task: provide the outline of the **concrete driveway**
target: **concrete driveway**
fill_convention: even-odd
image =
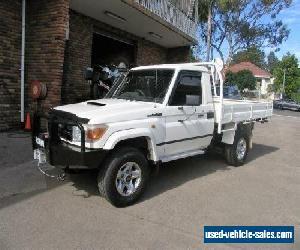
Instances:
[[[158,176],[153,177],[144,198],[137,204],[127,208],[117,209],[98,196],[95,173],[86,173],[79,175],[71,175],[65,182],[59,182],[53,179],[46,178],[39,173],[31,159],[30,138],[17,139],[18,135],[0,134],[0,249],[91,249],[116,248],[185,249],[189,248],[200,249],[254,249],[300,249],[300,117],[294,117],[294,112],[285,111],[274,116],[271,122],[266,124],[257,124],[254,133],[254,147],[249,156],[247,164],[238,168],[226,166],[222,158],[202,156],[165,164]],[[253,245],[217,245],[203,245],[203,225],[295,225],[295,244]]]

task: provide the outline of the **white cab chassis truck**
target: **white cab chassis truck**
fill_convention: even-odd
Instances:
[[[271,102],[223,99],[223,83],[221,74],[222,66],[217,60],[213,62],[160,65],[139,67],[131,69],[127,76],[120,84],[114,85],[106,97],[102,99],[67,105],[54,108],[49,112],[47,131],[42,132],[39,125],[41,121],[37,115],[34,121],[33,138],[34,157],[41,164],[45,163],[64,169],[98,169],[98,184],[100,195],[104,197],[115,206],[121,207],[133,204],[144,192],[151,170],[162,163],[206,153],[210,149],[218,148],[230,165],[237,166],[244,164],[248,153],[252,146],[252,130],[256,121],[265,122],[272,116],[273,107]],[[220,93],[217,97],[216,85],[219,85]]]

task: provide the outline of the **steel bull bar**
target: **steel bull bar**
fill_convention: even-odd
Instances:
[[[52,166],[65,170],[69,169],[70,167],[76,169],[84,169],[97,168],[99,165],[99,161],[104,158],[105,152],[102,150],[89,149],[85,147],[85,131],[83,125],[88,123],[89,119],[79,117],[74,114],[68,112],[51,109],[48,115],[43,113],[35,113],[33,117],[32,136],[32,145],[34,152],[34,158],[38,160],[39,166],[45,163],[49,163]],[[76,126],[80,129],[81,139],[80,147],[68,144],[68,143],[60,138],[60,133],[62,128],[67,126],[71,127]],[[50,175],[41,169],[40,169],[43,174]]]
[[[39,144],[38,146],[35,139],[37,136],[38,138],[43,134],[49,138],[44,138],[47,142],[46,144],[51,154],[51,149],[50,145],[59,143],[60,141],[58,131],[58,124],[62,124],[70,126],[76,126],[80,129],[81,133],[81,152],[85,152],[85,132],[84,128],[82,124],[88,123],[89,119],[77,117],[76,115],[68,112],[53,109],[47,114],[39,112],[34,113],[33,118],[32,139],[32,143],[33,149],[39,148]],[[46,120],[46,123],[42,124],[42,120]]]

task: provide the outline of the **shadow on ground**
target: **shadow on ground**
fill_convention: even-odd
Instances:
[[[163,164],[158,174],[152,176],[146,192],[144,196],[140,201],[141,202],[161,194],[167,191],[178,187],[191,180],[200,178],[219,171],[229,171],[233,169],[233,167],[228,166],[220,155],[202,155]],[[79,173],[67,175],[66,181],[60,181],[46,177],[40,177],[45,179],[46,183],[44,187],[30,192],[22,193],[14,193],[7,197],[0,199],[0,209],[30,198],[33,196],[38,195],[44,192],[51,191],[52,189],[64,184],[69,183],[76,189],[73,192],[74,195],[86,198],[93,196],[98,196],[99,194],[97,187],[97,171],[80,171]],[[248,159],[248,163],[273,152],[279,150],[279,148],[260,144],[254,144],[253,149],[250,153]],[[30,177],[25,175],[24,178]]]
[[[146,192],[144,196],[140,202],[150,199],[167,191],[182,185],[187,182],[196,179],[212,174],[218,171],[226,171],[231,170],[234,168],[227,165],[223,158],[219,155],[203,155],[175,161],[163,164],[158,174],[154,176],[152,176]],[[74,174],[70,175],[70,179],[77,191],[83,191],[83,197],[87,198],[95,195],[99,195],[97,187],[97,174],[96,170],[91,172],[82,172],[79,174]],[[279,148],[271,146],[259,144],[253,144],[253,149],[249,154],[247,163],[279,150]]]

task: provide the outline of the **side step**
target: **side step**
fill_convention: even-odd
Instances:
[[[203,150],[192,150],[194,151],[190,151],[174,155],[167,156],[162,158],[161,161],[163,162],[167,162],[180,159],[189,157],[197,155],[201,155],[205,153],[205,151]]]
[[[222,130],[220,131],[222,132],[235,131],[237,129],[233,128],[232,129],[228,129]]]

